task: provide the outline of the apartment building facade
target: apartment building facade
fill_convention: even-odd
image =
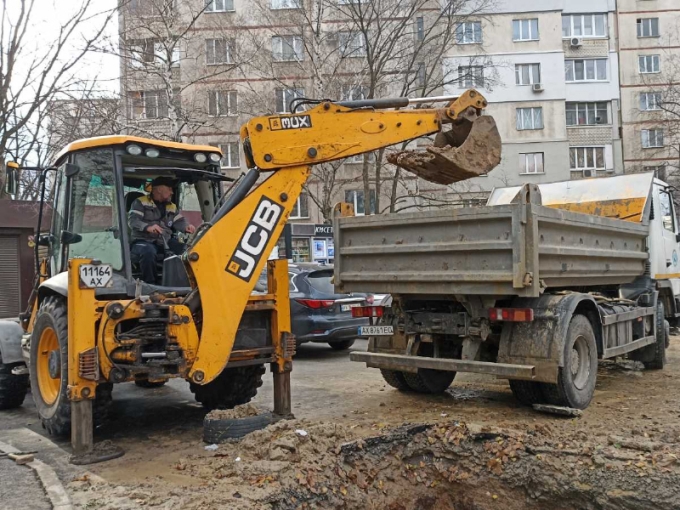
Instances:
[[[678,147],[680,140],[678,136],[679,112],[676,105],[680,88],[680,4],[673,0],[618,0],[618,31],[620,36],[621,88],[621,112],[624,141],[624,163],[626,172],[655,171],[660,178],[669,180],[677,184],[680,153]]]
[[[494,13],[480,18],[474,35],[452,49],[446,62],[450,72],[463,72],[466,66],[477,66],[478,78],[471,83],[483,90],[490,102],[488,111],[497,121],[504,145],[502,163],[487,176],[451,186],[451,193],[483,200],[493,188],[526,183],[541,183],[609,175],[622,172],[622,142],[619,131],[619,70],[616,28],[616,5],[614,0],[546,0],[539,2],[528,0],[504,0],[497,5]],[[465,82],[448,88],[452,94],[465,87]],[[483,57],[485,64],[477,64]]]

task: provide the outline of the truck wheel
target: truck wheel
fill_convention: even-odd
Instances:
[[[380,369],[381,374],[386,383],[395,388],[401,391],[409,390],[410,388],[404,376],[404,373],[399,371]]]
[[[335,350],[346,350],[350,348],[355,342],[355,339],[349,339],[351,340],[346,340],[334,342],[329,342],[330,347]]]
[[[545,402],[545,398],[542,389],[542,384],[537,382],[521,380],[510,380],[509,384],[512,392],[517,401],[526,406],[532,406],[535,404],[540,404]]]
[[[33,399],[44,427],[50,435],[64,436],[70,434],[71,418],[71,407],[67,395],[68,351],[67,311],[65,299],[59,296],[51,296],[44,299],[37,314],[31,338],[29,379]],[[112,399],[112,383],[102,383],[97,386],[95,402],[93,404],[93,419],[95,427],[100,426],[108,416],[108,409]]]
[[[19,363],[4,364],[0,354],[0,410],[4,410],[13,409],[21,406],[25,398],[29,386],[28,375],[16,375],[12,374],[12,369],[23,364]]]
[[[645,369],[652,370],[662,370],[666,363],[666,354],[667,338],[668,331],[666,325],[664,304],[659,300],[657,305],[656,320],[656,342],[646,347],[641,350],[641,355]]]
[[[167,381],[150,381],[147,379],[137,379],[139,380],[135,380],[135,385],[142,388],[150,389],[157,388],[161,387],[165,385]]]
[[[402,372],[404,378],[410,389],[417,392],[435,394],[444,392],[451,384],[455,378],[456,372],[443,371],[439,370],[425,369],[420,368],[417,373]]]
[[[542,384],[544,396],[549,404],[579,409],[585,409],[591,401],[594,393],[597,375],[597,365],[598,361],[595,337],[592,326],[587,318],[582,315],[574,315],[570,322],[565,340],[564,351],[564,366],[559,368],[557,384]]]
[[[219,376],[208,384],[200,385],[190,382],[190,391],[195,394],[195,399],[203,405],[207,410],[220,409],[229,409],[248,402],[256,396],[258,388],[262,385],[262,376],[265,372],[265,365],[254,365],[223,370]]]

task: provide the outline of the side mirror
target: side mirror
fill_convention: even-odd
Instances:
[[[80,167],[77,165],[69,163],[67,163],[63,166],[66,177],[70,178],[76,175],[80,172]]]
[[[680,243],[680,233],[678,234],[676,234],[676,242]]]
[[[63,230],[61,236],[61,243],[64,245],[76,244],[82,241],[82,235]]]
[[[40,246],[49,246],[55,241],[55,237],[51,234],[40,234],[37,239],[37,244]]]
[[[9,195],[16,195],[18,192],[18,181],[19,165],[15,162],[7,162],[5,174],[6,174],[5,183],[5,193]]]

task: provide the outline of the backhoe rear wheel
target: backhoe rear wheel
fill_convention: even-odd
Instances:
[[[30,385],[33,398],[44,428],[52,435],[63,436],[70,434],[71,420],[71,406],[67,396],[68,362],[68,329],[66,300],[60,296],[49,296],[44,299],[37,314],[31,338],[30,359]],[[95,427],[101,424],[107,416],[108,406],[111,401],[112,383],[99,384],[96,390],[96,398],[93,404],[93,418]]]
[[[256,365],[224,369],[221,374],[211,382],[204,385],[200,385],[190,382],[190,390],[195,396],[196,401],[200,402],[207,410],[220,409],[229,409],[248,402],[256,396],[258,388],[262,385],[262,376],[265,372],[265,365]]]

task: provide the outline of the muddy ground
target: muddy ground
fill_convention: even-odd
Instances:
[[[125,457],[90,467],[90,472],[67,485],[78,508],[117,509],[148,508],[223,508],[266,509],[313,508],[462,509],[624,508],[637,509],[680,508],[680,337],[673,337],[665,371],[643,371],[630,362],[601,364],[594,403],[578,419],[539,414],[515,403],[506,381],[462,374],[443,397],[400,393],[383,383],[378,371],[348,361],[347,356],[320,346],[302,346],[293,375],[294,421],[281,422],[210,452],[200,438],[203,412],[189,401],[190,395],[180,381],[155,391],[136,388],[115,396],[121,416],[98,434],[125,448]],[[255,403],[263,409],[271,407],[271,382],[268,378]],[[365,350],[365,341],[354,346]]]

